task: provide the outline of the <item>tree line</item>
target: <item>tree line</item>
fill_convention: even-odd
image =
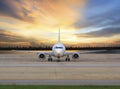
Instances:
[[[27,47],[0,47],[0,50],[51,50],[52,48],[52,46],[38,47],[29,46]],[[118,46],[114,47],[116,46],[104,47],[100,46],[102,47],[75,47],[69,46],[71,47],[66,47],[67,50],[105,50],[103,49],[109,50],[116,49],[120,49],[120,46]]]

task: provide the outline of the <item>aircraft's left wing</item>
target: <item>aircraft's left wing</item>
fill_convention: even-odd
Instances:
[[[39,58],[41,54],[42,56],[45,55],[43,56],[52,55],[52,52],[41,51],[37,51],[25,50],[13,50],[10,52],[14,52],[17,53],[15,52],[22,53],[33,53],[37,54],[37,55]]]
[[[84,54],[93,53],[100,53],[108,51],[106,50],[93,50],[89,51],[84,51],[80,52],[82,51],[72,52],[65,52],[66,57],[67,55],[69,55],[67,56],[72,55],[72,58],[75,59],[79,58],[80,56],[80,54]]]
[[[81,51],[71,52],[67,52],[65,53],[71,55],[75,53],[82,54],[93,53],[97,53],[106,52],[108,50],[92,50],[88,51]]]
[[[84,54],[91,53],[100,53],[108,51],[106,50],[91,50],[89,51],[84,51],[80,52],[80,54]]]

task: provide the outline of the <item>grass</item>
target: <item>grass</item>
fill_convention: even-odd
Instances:
[[[55,85],[56,86],[52,85],[0,85],[0,89],[120,89],[120,86],[66,86],[68,85],[64,86],[65,85],[61,86],[63,85],[59,86]]]

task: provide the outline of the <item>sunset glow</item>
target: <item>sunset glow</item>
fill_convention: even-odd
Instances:
[[[0,0],[0,44],[2,45],[6,44],[13,45],[11,44],[18,45],[23,44],[24,46],[28,45],[33,46],[31,45],[41,44],[39,43],[45,44],[52,45],[50,44],[57,42],[58,32],[59,26],[61,29],[61,40],[65,45],[69,45],[70,44],[76,46],[78,45],[87,43],[88,44],[97,43],[97,45],[102,43],[113,44],[120,44],[120,24],[119,26],[120,18],[120,7],[119,5],[120,1],[118,0],[63,0],[13,0]]]

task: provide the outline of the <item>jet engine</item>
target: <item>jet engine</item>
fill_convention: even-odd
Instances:
[[[72,56],[73,59],[78,59],[80,55],[79,53],[74,53]]]
[[[46,57],[44,53],[38,53],[38,57],[41,59],[45,59]]]

